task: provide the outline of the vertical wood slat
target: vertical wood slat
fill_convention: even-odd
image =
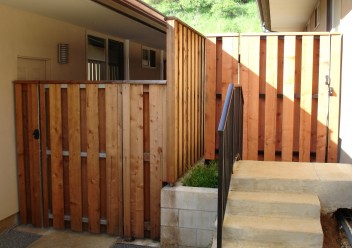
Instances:
[[[216,126],[215,122],[216,118],[216,72],[216,38],[207,38],[205,41],[205,47],[206,67],[205,69],[206,73],[206,80],[205,87],[206,85],[205,94],[205,116],[204,133],[206,134],[204,138],[204,156],[206,160],[211,160],[215,158],[215,136]]]
[[[238,37],[223,37],[222,40],[222,73],[221,71],[222,79],[222,106],[223,106],[226,96],[226,94],[229,83],[237,84],[238,82],[238,58],[239,54],[238,49],[238,41],[239,41]]]
[[[81,106],[80,110],[81,116],[80,115],[81,125],[81,151],[83,152],[87,152],[87,110],[86,112],[87,98],[86,89],[80,89],[80,106]],[[87,158],[82,158],[81,160],[82,186],[82,216],[84,217],[88,217],[88,194],[87,165]],[[83,226],[83,230],[88,230],[88,223],[84,223]]]
[[[284,41],[284,57],[283,94],[283,102],[282,137],[282,161],[292,161],[293,149],[293,143],[294,135],[293,137],[294,123],[294,95],[295,73],[295,68],[296,40],[296,36],[285,36]]]
[[[53,227],[59,229],[64,229],[64,203],[63,168],[62,145],[62,122],[61,99],[61,84],[52,84],[49,86],[50,110],[50,136],[51,158],[51,187],[53,223]]]
[[[130,170],[131,192],[132,220],[133,220],[132,227],[132,233],[134,237],[141,238],[144,236],[144,197],[143,172],[144,174],[143,165],[143,97],[143,85],[131,85],[130,90],[130,107],[130,128],[132,132],[130,132]],[[124,118],[129,117],[124,115]]]
[[[150,199],[151,205],[150,209],[151,223],[151,238],[154,239],[158,238],[160,235],[160,195],[162,184],[161,172],[160,170],[163,166],[164,161],[163,158],[163,153],[165,152],[163,149],[163,122],[164,116],[163,105],[157,100],[160,95],[164,95],[164,89],[159,86],[150,86],[150,138],[151,136],[150,143]]]
[[[201,41],[201,53],[200,57],[201,61],[201,81],[200,79],[201,85],[200,89],[201,99],[201,126],[200,131],[201,129],[200,145],[201,143],[200,151],[201,155],[204,155],[205,157],[205,151],[204,147],[205,139],[204,135],[205,131],[204,132],[205,128],[205,73],[206,75],[205,68],[205,47],[206,39],[202,37],[200,43]]]
[[[249,81],[249,74],[250,72],[248,67],[247,66],[249,62],[248,61],[248,56],[246,56],[249,52],[249,44],[246,42],[242,42],[246,39],[243,37],[241,37],[240,46],[240,52],[242,59],[241,58],[240,69],[240,83],[242,87],[242,91],[244,100],[243,111],[243,128],[242,147],[243,151],[242,152],[242,159],[247,161],[248,157],[248,106],[250,101],[248,101]]]
[[[48,189],[48,169],[47,156],[46,152],[42,151],[46,151],[47,145],[47,123],[46,110],[47,106],[45,94],[45,88],[44,84],[39,86],[39,91],[40,107],[39,112],[40,110],[40,132],[41,152],[41,162],[42,186],[43,208],[43,226],[45,227],[49,227],[50,223],[49,222],[49,194]]]
[[[106,113],[105,98],[106,88],[99,88],[98,91],[98,133],[99,141],[98,148],[99,152],[106,152]],[[100,210],[99,215],[99,219],[107,219],[107,197],[106,193],[107,193],[106,187],[107,183],[106,162],[106,158],[102,158],[101,159],[99,155],[99,193],[100,191],[99,198],[99,206]],[[107,232],[107,226],[101,224],[100,232]]]
[[[143,104],[143,151],[145,155],[150,153],[150,117],[149,100],[150,102],[149,85],[144,85]],[[151,205],[150,198],[150,159],[144,159],[144,167],[143,165],[144,173],[144,223],[149,222],[149,224],[151,220],[150,216],[151,208],[150,210]],[[151,231],[145,228],[145,231],[147,231],[149,235]]]
[[[283,99],[280,97],[277,98],[276,128],[276,132],[275,151],[281,151],[282,149],[282,129]],[[279,38],[278,43],[278,68],[277,75],[278,73],[277,86],[277,94],[283,95],[283,86],[284,82],[283,82],[284,60],[284,40]],[[275,153],[275,159],[281,159],[280,156]]]
[[[117,110],[118,112],[118,121],[117,123],[118,127],[117,134],[119,138],[118,139],[118,144],[117,142],[118,148],[117,158],[118,160],[118,169],[117,167],[119,177],[118,178],[118,183],[119,187],[118,190],[118,235],[123,236],[124,232],[124,217],[123,186],[123,104],[122,89],[122,85],[118,85],[117,87],[118,93],[118,98],[117,102],[118,106]],[[165,122],[166,124],[166,119]]]
[[[88,202],[89,200],[88,209],[88,228],[90,232],[95,233],[100,233],[100,179],[99,156],[99,139],[98,106],[98,85],[92,84],[88,84],[86,87],[86,103],[87,125],[87,164],[88,196]]]
[[[266,41],[265,39],[261,39],[260,44],[260,59],[259,80],[259,93],[261,94],[265,94],[266,80]],[[265,130],[265,98],[260,98],[259,101],[259,127],[258,148],[260,151],[264,151]],[[261,155],[260,159],[263,159],[263,156]]]
[[[260,49],[260,37],[246,37],[246,40],[244,40],[248,45],[249,48],[247,56],[247,62],[246,66],[248,67],[248,86],[247,111],[248,134],[247,135],[248,141],[247,148],[248,146],[247,158],[250,160],[258,160],[258,148],[259,126],[259,83]]]
[[[194,39],[195,45],[194,49],[195,59],[195,64],[194,66],[195,70],[194,75],[195,73],[195,89],[194,93],[195,101],[195,109],[194,107],[195,115],[195,119],[194,132],[195,136],[194,145],[195,158],[196,162],[200,157],[199,150],[199,134],[200,130],[199,125],[199,118],[200,114],[199,109],[199,78],[200,80],[199,73],[199,39],[197,34]]]
[[[105,102],[106,112],[106,167],[106,176],[107,180],[106,184],[107,198],[107,233],[111,235],[118,235],[118,224],[119,218],[118,214],[119,210],[118,199],[118,194],[120,186],[119,183],[122,178],[118,171],[119,163],[121,163],[119,156],[119,147],[118,124],[119,120],[118,109],[118,85],[107,85],[105,90],[106,92]]]
[[[338,150],[339,128],[340,104],[340,91],[341,69],[341,35],[331,35],[330,68],[330,85],[333,89],[332,97],[330,95],[329,116],[329,120],[328,143],[328,155],[327,162],[338,162]]]
[[[27,192],[26,185],[25,171],[24,152],[24,141],[23,143],[24,135],[23,124],[24,120],[23,115],[24,110],[23,107],[23,103],[22,84],[15,84],[15,104],[16,114],[15,112],[16,118],[16,137],[17,159],[17,169],[18,179],[19,201],[20,223],[23,224],[27,224],[27,209],[26,190]]]
[[[39,130],[39,111],[38,113],[39,105],[38,84],[30,84],[28,87],[28,124],[29,158],[30,187],[31,195],[31,200],[32,222],[33,226],[38,227],[42,227],[42,203],[41,180],[41,174],[40,151],[40,139],[35,139],[33,134],[34,130]]]
[[[222,70],[220,69],[222,66],[223,53],[222,49],[223,39],[222,37],[216,37],[216,66],[217,70],[216,75],[216,104],[215,115],[216,113],[215,120],[216,129],[215,136],[215,152],[219,147],[219,135],[217,131],[217,126],[220,121],[221,115],[222,101],[220,95],[221,97],[222,89]]]
[[[327,131],[327,126],[328,104],[328,89],[326,83],[326,78],[329,74],[330,47],[330,36],[321,36],[320,39],[319,74],[318,89],[318,104],[317,127],[316,153],[316,162],[325,162],[326,153]]]
[[[301,69],[302,73],[301,86],[301,99],[300,107],[301,105],[300,116],[300,125],[299,148],[299,162],[309,162],[310,160],[311,129],[311,123],[312,101],[312,96],[313,64],[313,56],[314,36],[302,36],[302,65]]]
[[[68,124],[69,160],[69,189],[70,205],[71,227],[72,231],[82,231],[82,200],[81,177],[82,179],[81,170],[81,139],[80,135],[81,131],[80,114],[80,89],[78,84],[68,85]]]
[[[278,36],[268,36],[267,39],[266,61],[267,65],[266,70],[266,88],[265,111],[265,132],[264,155],[264,159],[270,161],[275,161],[276,131],[276,123],[277,101],[277,90],[278,62]]]
[[[179,170],[184,171],[187,164],[189,154],[187,154],[188,142],[187,138],[188,138],[187,126],[188,104],[188,55],[189,57],[188,50],[188,34],[187,27],[181,26],[180,29],[182,28],[183,30],[183,57],[178,59],[182,60],[183,66],[183,88],[179,88],[179,91],[183,91],[183,107],[182,111],[183,119],[183,131],[184,129],[183,136],[183,151],[182,149],[183,157],[183,161],[181,167],[179,167]]]
[[[186,155],[187,153],[186,167],[192,165],[191,158],[191,135],[192,137],[191,130],[191,117],[192,113],[191,104],[191,94],[192,86],[191,77],[192,73],[191,60],[192,55],[191,52],[191,30],[187,28],[187,114],[186,118],[187,124],[187,146]],[[185,167],[182,172],[182,174],[185,170]]]
[[[124,238],[132,238],[131,207],[131,189],[130,174],[131,170],[130,165],[130,156],[131,152],[130,150],[131,146],[130,135],[131,130],[130,123],[131,122],[130,118],[123,118],[122,128],[123,130],[123,176],[124,180],[123,181],[123,201],[124,213],[123,211],[124,217]],[[129,84],[124,84],[122,87],[122,95],[123,113],[123,117],[130,116],[131,107],[130,104],[130,97],[131,93]]]
[[[297,68],[295,72],[295,94],[296,94],[300,95],[301,91],[301,79],[302,75],[301,71],[302,61],[302,39],[297,39],[296,42],[296,57],[295,68]],[[294,137],[297,137],[294,139],[293,146],[293,150],[297,152],[299,152],[299,142],[300,122],[300,99],[295,98],[294,105]],[[299,159],[297,158],[293,158],[297,160]]]
[[[178,98],[179,96],[178,107],[178,142],[178,173],[180,173],[182,167],[185,163],[185,156],[183,148],[184,142],[185,142],[183,136],[186,132],[186,130],[184,124],[185,115],[183,113],[184,90],[183,91],[184,85],[184,73],[183,75],[184,67],[183,61],[184,51],[184,34],[182,26],[179,22],[178,24],[178,38],[179,36],[178,45],[178,49],[179,50],[175,51],[178,55],[177,59],[176,60],[178,64],[178,81],[179,93]]]
[[[314,156],[314,153],[316,153],[317,129],[318,124],[317,120],[318,104],[318,99],[314,97],[312,97],[312,101],[311,122],[311,142],[310,149],[311,155],[310,160],[312,161],[316,161],[316,156]],[[318,96],[319,78],[319,65],[320,39],[314,38],[313,49],[314,47],[313,54],[313,68],[312,72],[313,76],[312,81],[312,95],[314,96]]]
[[[195,164],[196,159],[195,152],[195,119],[196,115],[195,108],[195,73],[195,53],[194,55],[195,47],[194,32],[191,32],[191,47],[190,45],[191,53],[191,62],[190,66],[191,78],[190,82],[191,84],[191,112],[190,117],[191,121],[191,127],[189,130],[191,138],[190,140],[191,144],[190,149],[191,165]],[[183,171],[184,174],[187,171]]]
[[[189,91],[188,93],[189,105],[188,111],[189,109],[188,116],[188,132],[189,136],[188,143],[188,147],[187,152],[189,153],[189,157],[187,166],[189,166],[189,167],[193,165],[193,154],[192,150],[193,144],[193,134],[194,136],[193,129],[193,114],[194,116],[193,109],[193,82],[194,84],[193,77],[194,73],[193,68],[193,33],[192,31],[188,29],[188,51],[189,57],[188,55],[189,60],[188,67],[188,81]],[[186,170],[185,168],[182,173],[183,174]]]
[[[168,20],[167,39],[167,59],[168,63],[167,70],[168,83],[166,87],[167,87],[167,98],[169,102],[167,109],[168,113],[167,124],[167,137],[168,135],[167,144],[167,150],[172,152],[167,152],[167,162],[168,166],[167,175],[167,182],[174,183],[177,179],[177,171],[178,159],[176,155],[179,151],[178,150],[177,131],[178,127],[178,108],[177,93],[179,89],[178,87],[177,78],[176,72],[178,71],[178,59],[177,55],[178,43],[174,42],[178,40],[177,29],[177,21],[173,20]]]

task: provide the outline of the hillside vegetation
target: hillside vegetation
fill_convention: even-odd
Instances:
[[[204,34],[226,33],[249,32],[260,32],[261,28],[256,1],[254,0],[143,0],[148,4],[167,16],[175,16],[194,28]]]

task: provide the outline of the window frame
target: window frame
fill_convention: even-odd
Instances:
[[[157,68],[157,53],[156,49],[153,49],[148,47],[142,46],[141,53],[141,60],[142,68],[155,69]],[[153,62],[152,60],[153,58]],[[155,55],[152,55],[153,54]]]

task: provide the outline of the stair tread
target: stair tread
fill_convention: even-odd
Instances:
[[[239,161],[237,165],[234,168],[234,172],[232,176],[238,179],[245,178],[266,179],[270,179],[301,180],[318,180],[319,178],[315,171],[315,167],[307,163],[302,163],[295,165],[289,162],[285,163],[285,162],[276,163],[271,161],[251,161],[248,160],[244,161]],[[294,170],[291,169],[294,167]]]
[[[303,232],[321,234],[322,230],[320,222],[320,219],[302,218],[295,218],[284,216],[258,216],[236,215],[226,214],[224,219],[223,228],[238,228],[257,229],[277,231],[298,232]]]
[[[228,197],[228,202],[233,201],[242,200],[258,202],[273,203],[281,203],[304,204],[310,204],[320,206],[319,198],[316,195],[303,193],[295,193],[273,192],[256,192],[234,191],[230,191]]]

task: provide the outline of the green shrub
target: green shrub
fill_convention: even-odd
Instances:
[[[217,188],[218,184],[218,168],[217,163],[216,161],[212,161],[209,165],[199,164],[196,165],[189,170],[184,177],[182,181],[184,186],[196,187]]]

